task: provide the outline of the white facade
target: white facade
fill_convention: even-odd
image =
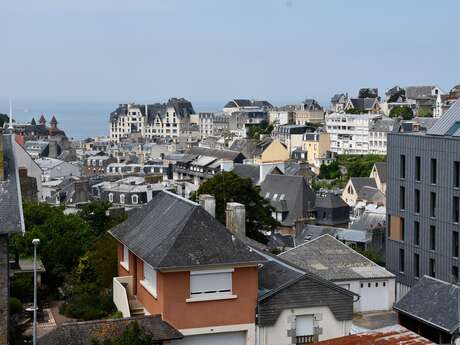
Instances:
[[[140,132],[143,137],[144,135],[145,125],[146,121],[145,117],[142,113],[140,106],[129,104],[127,106],[127,115],[122,115],[118,117],[116,121],[112,122],[110,125],[110,139],[114,142],[119,142],[121,138],[125,137],[134,132]]]
[[[328,307],[313,307],[311,308],[298,308],[283,310],[275,324],[267,327],[257,327],[256,333],[257,345],[271,345],[292,344],[292,336],[288,336],[288,330],[296,329],[302,333],[308,333],[308,328],[318,328],[322,330],[317,338],[321,341],[348,335],[351,330],[352,320],[342,321],[338,321]],[[311,324],[300,325],[298,321],[302,318],[311,319]],[[296,335],[309,335],[307,334],[301,334],[296,332]]]
[[[190,126],[190,117],[182,117],[176,114],[174,107],[168,106],[164,117],[159,116],[161,115],[156,115],[152,123],[146,123],[145,130],[145,137],[150,139],[154,137],[168,137],[177,138],[184,130],[188,130]]]
[[[79,166],[57,159],[47,157],[34,160],[42,170],[42,181],[44,182],[46,181],[74,176],[75,177],[81,177],[81,169]]]
[[[200,134],[201,138],[205,138],[209,136],[213,136],[214,132],[214,114],[212,113],[200,113],[198,122]]]
[[[286,125],[292,123],[293,119],[293,111],[287,110],[283,110],[273,109],[268,112],[269,123],[271,124],[280,125]]]
[[[380,131],[371,131],[373,130],[369,131],[369,152],[370,154],[374,154],[385,155],[387,151],[387,136],[388,132]]]
[[[331,147],[331,151],[340,154],[369,154],[369,132],[370,126],[376,118],[380,118],[382,115],[372,114],[358,114],[334,113],[326,116],[326,130],[330,135]]]

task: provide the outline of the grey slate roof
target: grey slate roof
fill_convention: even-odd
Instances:
[[[460,136],[459,131],[453,131],[455,125],[460,122],[460,99],[458,99],[448,110],[445,114],[443,114],[433,126],[427,131],[427,135],[447,135],[456,136],[456,137]]]
[[[351,98],[350,100],[353,106],[353,108],[358,109],[369,110],[373,108],[376,102],[378,102],[378,99],[376,98]]]
[[[2,141],[0,147],[3,147],[3,155],[0,159],[3,158],[3,166],[5,178],[0,181],[0,234],[18,233],[24,231],[24,224],[21,194],[18,170],[14,154],[14,137],[11,135],[2,135],[0,138]]]
[[[377,187],[376,183],[374,178],[366,177],[351,177],[351,182],[353,185],[357,193],[359,198],[361,198],[361,194],[362,194],[361,190],[365,187],[370,187],[376,189]]]
[[[365,211],[360,217],[351,223],[350,229],[361,230],[368,230],[382,228],[386,226],[386,213],[380,213],[368,211]]]
[[[409,99],[414,100],[421,99],[430,98],[432,97],[431,93],[434,86],[408,86],[410,87],[406,87],[406,98]]]
[[[174,268],[184,268],[207,265],[256,264],[264,260],[257,254],[249,250],[247,246],[237,238],[227,229],[199,205],[167,191],[161,191],[149,203],[137,210],[132,211],[127,220],[109,231],[112,236],[125,245],[138,257],[146,262],[156,269],[160,270]]]
[[[272,142],[272,138],[268,137],[260,142],[256,140],[252,139],[236,139],[232,144],[229,149],[233,151],[237,151],[242,153],[246,158],[254,158],[260,156],[267,146]]]
[[[268,261],[261,266],[258,271],[259,281],[259,291],[263,293],[268,291],[275,290],[284,285],[288,282],[301,276],[304,274],[292,269],[287,266],[280,263],[272,260]]]
[[[178,339],[183,339],[183,334],[166,322],[162,320],[158,314],[153,316],[143,316],[120,319],[111,319],[82,322],[67,323],[48,333],[38,339],[38,345],[91,345],[93,339],[102,340],[121,335],[130,322],[136,322],[147,332],[152,336],[154,341],[159,342]]]
[[[322,197],[317,197],[316,200],[315,208],[326,208],[330,209],[335,208],[340,208],[344,207],[348,208],[349,206],[341,197],[335,194],[331,193],[326,193],[328,194]]]
[[[243,159],[246,158],[241,152],[229,150],[210,149],[202,147],[195,146],[185,153],[195,155],[200,155],[214,157],[221,159],[234,161],[235,162],[242,162]]]
[[[281,223],[284,225],[289,226],[293,225],[296,219],[300,217],[302,218],[306,217],[308,211],[313,210],[316,196],[302,176],[293,176],[273,174],[268,174],[261,186],[261,196],[269,200],[274,207],[279,207],[283,205],[279,201],[286,200],[288,213],[287,218]],[[284,211],[280,209],[279,211]]]
[[[351,248],[327,234],[324,235],[300,245],[283,253],[279,254],[279,257],[323,278],[328,280],[335,281],[353,280],[381,278],[393,278],[394,275],[355,251]]]
[[[239,163],[235,163],[232,171],[237,175],[240,177],[245,178],[250,178],[255,185],[259,182],[260,175],[259,170],[259,166],[257,165]]]
[[[458,292],[459,286],[447,283],[424,275],[417,284],[413,286],[406,295],[395,304],[394,309],[433,326],[441,329],[449,333],[453,333],[456,329],[458,317]]]
[[[377,162],[374,164],[379,176],[380,180],[382,183],[386,183],[387,181],[387,163],[385,162]]]

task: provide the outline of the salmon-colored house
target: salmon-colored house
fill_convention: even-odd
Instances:
[[[132,211],[127,220],[110,231],[111,235],[118,241],[118,277],[114,277],[113,296],[115,304],[125,317],[142,314],[157,314],[180,331],[186,337],[177,344],[253,344],[255,335],[256,309],[258,293],[258,265],[265,260],[249,248],[199,205],[172,193],[163,191],[142,208]]]

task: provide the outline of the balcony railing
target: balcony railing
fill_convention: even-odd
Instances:
[[[122,313],[123,317],[131,317],[129,302],[129,298],[128,297],[132,295],[132,288],[133,276],[127,276],[123,277],[113,277],[113,301],[118,310]]]
[[[296,345],[302,345],[311,344],[317,342],[316,336],[314,335],[306,335],[304,336],[297,336],[296,339]]]

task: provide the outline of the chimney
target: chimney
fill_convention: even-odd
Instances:
[[[235,235],[239,238],[244,238],[246,235],[246,218],[245,205],[238,203],[234,202],[230,202],[226,204],[226,225],[229,230]]]
[[[200,195],[199,196],[199,203],[203,209],[204,209],[210,214],[214,217],[215,217],[215,212],[216,204],[215,197],[212,195],[206,194],[202,194]]]
[[[52,140],[50,141],[49,142],[49,150],[48,157],[53,158],[57,158],[58,156],[58,145],[56,141]]]

